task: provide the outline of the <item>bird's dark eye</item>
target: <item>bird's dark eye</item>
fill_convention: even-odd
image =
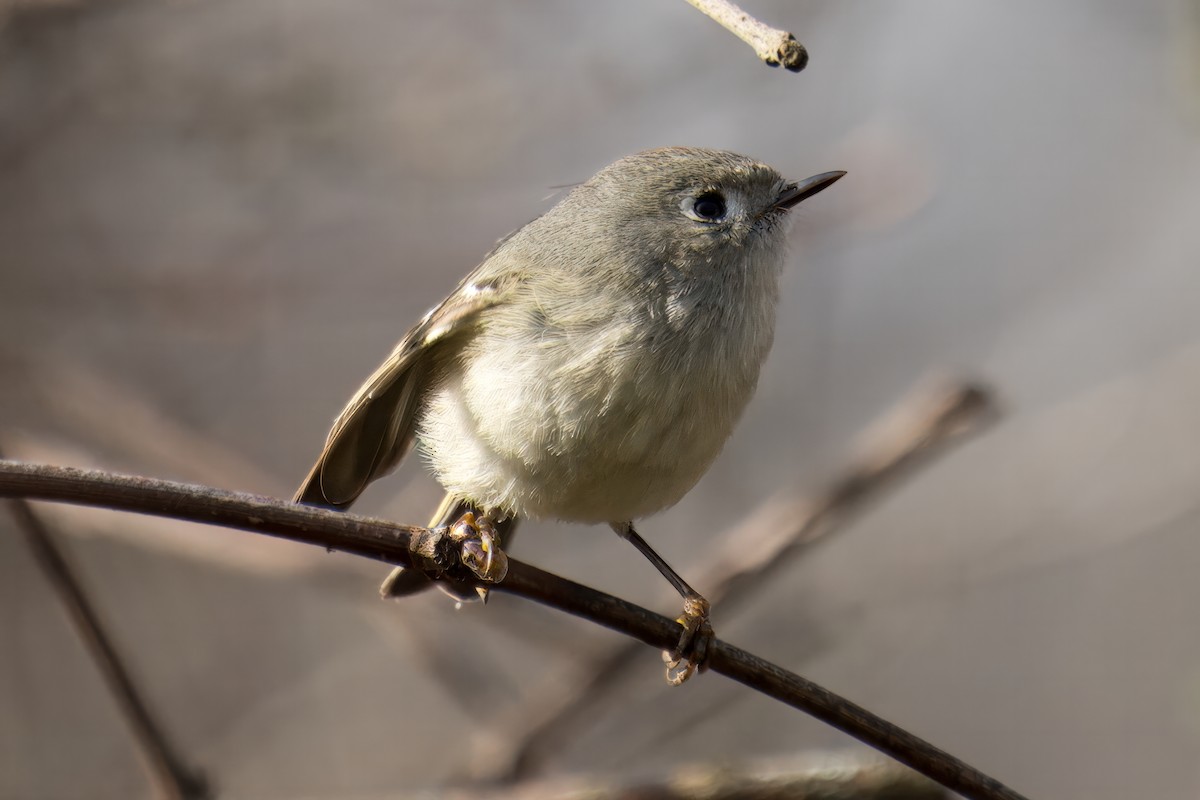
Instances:
[[[723,218],[726,212],[726,205],[724,197],[719,192],[707,192],[697,197],[692,205],[692,210],[696,218],[706,221],[715,221]]]

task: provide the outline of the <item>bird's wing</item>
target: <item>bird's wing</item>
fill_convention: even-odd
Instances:
[[[467,279],[440,305],[431,311],[406,334],[383,364],[364,383],[337,418],[318,459],[294,497],[296,502],[342,509],[348,507],[372,481],[394,470],[412,446],[419,403],[433,376],[438,362],[454,355],[467,339],[465,335],[477,325],[483,312],[500,302],[510,281],[502,278],[485,281]]]

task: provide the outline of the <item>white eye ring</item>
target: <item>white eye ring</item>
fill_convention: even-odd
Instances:
[[[681,203],[681,208],[684,214],[690,218],[699,222],[712,223],[723,221],[726,216],[728,208],[726,199],[721,192],[714,190],[706,190],[698,195],[685,197]]]

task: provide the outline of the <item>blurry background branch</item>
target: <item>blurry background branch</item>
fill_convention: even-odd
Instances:
[[[811,752],[798,757],[758,759],[720,765],[687,763],[674,767],[667,776],[655,775],[635,782],[621,776],[594,776],[546,779],[526,782],[506,787],[489,787],[486,796],[491,800],[541,800],[571,796],[599,800],[753,800],[940,800],[947,800],[949,794],[936,783],[891,761],[874,756],[859,758],[840,753]],[[471,789],[451,790],[442,795],[443,800],[473,800],[480,795]]]
[[[211,796],[205,778],[181,758],[147,699],[144,695],[66,555],[57,543],[53,534],[24,499],[18,497],[7,501],[18,528],[24,533],[30,550],[48,583],[63,605],[73,627],[98,669],[131,733],[158,797],[162,800],[199,800]]]
[[[431,531],[243,494],[158,480],[58,467],[0,462],[0,495],[84,504],[232,527],[318,545],[395,564],[414,565],[409,547]],[[1022,796],[962,761],[822,687],[718,639],[713,644],[709,668],[820,719],[973,800],[1017,800]],[[543,603],[626,634],[659,649],[667,649],[677,641],[678,623],[637,606],[514,560],[505,581],[494,588]]]
[[[769,499],[740,524],[715,539],[717,545],[706,553],[702,564],[692,571],[714,606],[724,615],[765,587],[768,579],[813,545],[842,528],[897,482],[996,418],[997,410],[989,393],[976,385],[931,379],[921,384],[863,435],[857,457],[839,471],[825,490],[811,498],[797,497],[793,491],[784,491]],[[517,780],[536,774],[549,756],[567,747],[574,738],[569,732],[594,718],[619,687],[641,651],[637,642],[625,641],[586,660],[583,668],[573,667],[571,680],[542,682],[542,690],[518,705],[476,740],[476,756],[468,760],[473,777],[488,780]]]

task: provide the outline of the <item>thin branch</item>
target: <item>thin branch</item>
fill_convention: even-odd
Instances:
[[[301,506],[278,500],[147,478],[50,466],[0,462],[0,495],[101,506],[115,510],[148,513],[207,524],[223,525],[321,546],[390,563],[411,566],[418,561],[409,548],[421,551],[435,533],[425,529]],[[820,686],[718,639],[712,646],[710,669],[807,713],[856,738],[972,800],[1021,800],[1021,795],[951,755]],[[678,623],[628,602],[511,559],[506,579],[492,588],[535,600],[630,636],[659,650],[670,649],[678,640]],[[446,573],[462,578],[462,570]]]
[[[814,800],[947,800],[946,790],[935,783],[892,761],[842,752],[810,752],[797,757],[746,760],[732,763],[696,763],[680,765],[666,774],[656,775],[631,783],[627,777],[597,775],[557,777],[502,788],[490,787],[485,795],[489,800],[547,800],[564,797],[585,797],[591,800],[627,800],[631,798],[662,800],[735,800],[781,798]],[[481,796],[477,787],[455,788],[442,795],[443,800],[475,800]]]
[[[104,679],[124,720],[128,726],[158,796],[164,800],[200,800],[211,796],[204,776],[188,767],[180,757],[137,687],[133,677],[66,557],[55,541],[55,537],[24,499],[16,498],[9,501],[10,510],[18,527],[24,534],[34,557],[51,587],[65,607],[72,625]]]
[[[50,357],[15,356],[15,374],[8,377],[29,393],[29,402],[37,405],[50,436],[39,435],[37,428],[5,434],[3,444],[8,458],[32,462],[88,464],[133,464],[152,474],[169,474],[177,479],[279,495],[290,491],[291,480],[282,480],[241,453],[182,421],[144,390],[61,351]],[[334,568],[311,547],[282,547],[264,538],[249,539],[231,530],[227,536],[205,535],[185,524],[100,514],[68,507],[48,508],[41,518],[69,535],[95,534],[131,542],[138,547],[241,571],[281,578],[296,577],[321,568],[322,588],[360,596],[366,570],[376,567],[348,558]]]
[[[770,578],[804,552],[853,520],[886,491],[965,437],[978,431],[998,415],[988,392],[972,384],[928,380],[880,421],[870,427],[855,459],[813,500],[797,499],[791,490],[774,497],[742,523],[717,538],[723,545],[709,553],[696,573],[702,576],[694,583],[724,615],[765,587]],[[589,659],[585,668],[574,667],[571,685],[551,680],[540,693],[518,707],[495,727],[499,735],[484,738],[477,758],[468,759],[475,780],[507,781],[529,778],[547,759],[573,741],[568,732],[579,722],[594,719],[594,713],[621,686],[632,665],[639,663],[637,642],[627,641]]]
[[[854,518],[899,482],[946,451],[949,446],[975,434],[998,418],[998,408],[989,391],[972,383],[949,383],[933,380],[919,387],[881,420],[867,429],[857,456],[813,501],[797,500],[786,492],[764,507],[763,511],[720,540],[728,544],[710,560],[703,578],[709,600],[728,609],[748,598],[769,578],[799,555]]]
[[[752,47],[760,59],[770,66],[782,66],[789,71],[798,72],[804,69],[808,61],[807,51],[791,33],[773,28],[759,21],[728,0],[686,0],[693,6],[720,24]]]

